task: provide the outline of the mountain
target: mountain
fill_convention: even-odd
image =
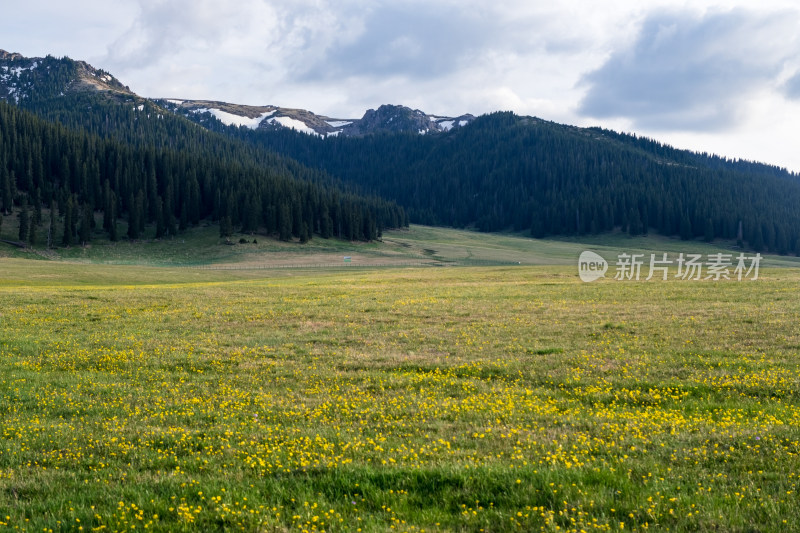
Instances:
[[[2,51],[0,61],[0,121],[0,216],[14,213],[27,220],[31,209],[34,214],[29,233],[20,231],[19,241],[35,240],[37,226],[44,225],[65,244],[84,242],[104,235],[112,241],[126,234],[130,239],[167,236],[202,223],[219,223],[221,236],[228,236],[235,230],[304,242],[316,235],[366,241],[378,238],[383,229],[408,225],[404,210],[392,201],[365,196],[327,174],[228,135],[212,132],[135,94],[108,73],[68,58],[27,58]],[[49,221],[42,220],[41,209],[49,207],[54,217]],[[102,230],[95,219],[102,214]]]
[[[107,93],[134,97],[136,95],[109,73],[93,67],[86,62],[55,58],[51,56],[43,58],[27,58],[17,54],[0,50],[0,99],[13,100],[17,104],[24,104],[67,94],[86,91]]]
[[[688,239],[731,239],[757,250],[800,254],[800,177],[775,166],[676,149],[653,140],[596,128],[581,128],[508,113],[455,117],[433,116],[401,106],[386,105],[366,112],[361,119],[332,118],[297,109],[177,99],[149,100],[133,94],[109,74],[68,58],[27,59],[6,53],[0,61],[0,94],[46,119],[135,146],[200,153],[209,158],[266,168],[278,168],[326,187],[347,188],[352,194],[389,200],[402,206],[405,214],[384,217],[385,223],[404,221],[496,231],[515,230],[537,237],[624,231],[634,235],[651,232]]]
[[[377,133],[417,133],[422,134],[448,131],[453,128],[462,127],[470,123],[475,117],[469,114],[456,117],[448,117],[429,115],[421,111],[398,105],[382,105],[377,110],[369,109],[361,119],[353,119],[333,118],[315,114],[307,110],[286,108],[274,106],[248,106],[212,101],[165,99],[156,99],[156,103],[167,109],[208,127],[216,120],[227,126],[244,127],[255,130],[272,131],[288,128],[296,131],[321,137],[346,136],[359,136]]]
[[[421,134],[443,132],[469,124],[476,118],[470,114],[453,117],[431,115],[399,105],[382,105],[376,110],[370,109],[360,118],[332,118],[301,109],[286,108],[273,105],[253,106],[214,101],[156,98],[151,101],[135,94],[110,73],[93,67],[86,62],[48,56],[44,58],[30,58],[0,50],[0,98],[34,110],[44,102],[51,108],[60,97],[90,94],[116,100],[120,103],[134,103],[141,107],[147,102],[211,129],[221,126],[238,127],[268,131],[288,129],[322,137],[367,135],[374,133],[401,133],[408,132]]]
[[[515,230],[537,237],[602,233],[620,229],[634,235],[652,232],[689,239],[735,239],[759,251],[765,249],[780,253],[800,253],[800,178],[782,168],[747,161],[733,160],[672,148],[653,140],[596,128],[580,128],[505,112],[481,116],[466,126],[440,135],[382,134],[353,138],[320,139],[289,131],[260,132],[244,131],[231,132],[253,144],[285,155],[351,183],[365,192],[391,198],[404,206],[412,222],[493,231]]]

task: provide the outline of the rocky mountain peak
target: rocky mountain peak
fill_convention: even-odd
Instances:
[[[26,59],[23,56],[17,53],[8,52],[4,50],[0,49],[0,60],[9,61],[13,61],[22,59]]]

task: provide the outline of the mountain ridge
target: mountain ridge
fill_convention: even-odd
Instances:
[[[92,92],[133,98],[138,102],[147,100],[204,126],[216,120],[227,126],[242,127],[271,131],[286,128],[321,137],[366,135],[373,133],[417,133],[422,134],[443,132],[469,124],[475,117],[469,113],[454,117],[430,114],[406,106],[385,104],[376,109],[368,109],[362,118],[337,118],[317,114],[309,110],[271,105],[257,106],[218,101],[175,98],[149,98],[136,94],[109,72],[94,67],[87,62],[66,57],[59,59],[52,56],[41,57],[27,57],[0,49],[0,99],[13,99],[16,104],[34,98],[35,84],[40,70],[49,70],[56,64],[65,62],[69,67],[63,82],[47,95],[36,95],[47,97],[62,96],[68,93]]]
[[[633,235],[653,232],[688,239],[735,239],[741,247],[745,241],[754,249],[800,254],[800,176],[775,166],[678,149],[644,137],[595,128],[582,128],[502,111],[476,117],[439,117],[403,106],[386,105],[367,111],[361,119],[336,119],[304,110],[268,106],[248,106],[208,100],[146,99],[132,93],[105,72],[68,59],[46,58],[47,65],[36,65],[18,55],[8,54],[0,62],[0,84],[19,104],[52,121],[138,146],[201,149],[228,160],[233,154],[259,165],[309,169],[322,180],[344,184],[363,194],[396,202],[406,210],[409,222],[478,229],[493,232],[511,229],[535,236],[592,234],[621,230]],[[216,136],[198,135],[201,129]]]
[[[358,136],[376,133],[417,133],[422,134],[444,132],[456,127],[464,127],[476,118],[471,114],[465,114],[455,117],[428,114],[420,110],[400,105],[385,104],[375,109],[368,109],[361,118],[339,118],[320,115],[306,109],[288,108],[274,105],[254,106],[217,101],[199,100],[186,100],[174,98],[158,98],[152,100],[166,109],[184,116],[201,124],[213,118],[227,126],[242,127],[257,130],[273,131],[282,128],[293,129],[300,132],[323,137],[344,136]]]
[[[0,49],[0,99],[13,98],[18,105],[21,101],[35,99],[39,97],[51,97],[72,92],[104,92],[140,98],[110,73],[95,67],[84,61],[67,58],[56,58],[50,55],[43,57],[25,57],[18,53],[10,52]],[[35,84],[44,78],[54,77],[58,80],[53,85],[54,91],[47,91],[43,94]],[[55,75],[51,70],[58,70]]]

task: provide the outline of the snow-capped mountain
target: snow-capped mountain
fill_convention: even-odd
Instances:
[[[422,134],[447,131],[455,127],[462,127],[476,118],[470,114],[457,117],[448,117],[429,115],[421,111],[398,105],[382,105],[376,110],[369,109],[362,118],[335,118],[315,114],[307,110],[286,108],[271,105],[263,106],[249,106],[220,102],[171,99],[159,99],[154,101],[165,108],[202,124],[204,121],[216,119],[228,126],[265,130],[288,128],[304,133],[326,137],[341,135],[352,136],[386,132],[408,132]]]
[[[371,133],[398,132],[424,134],[448,131],[469,124],[475,117],[468,114],[457,117],[432,115],[400,105],[385,105],[367,111],[362,118],[337,118],[319,115],[307,110],[286,108],[273,105],[253,106],[213,101],[161,98],[150,100],[153,104],[205,126],[209,126],[216,121],[227,126],[240,127],[266,131],[286,128],[321,137],[366,135]],[[18,104],[33,103],[78,92],[94,92],[112,96],[123,96],[125,102],[134,101],[140,108],[146,99],[135,94],[110,73],[93,67],[86,62],[48,56],[44,58],[27,58],[19,54],[0,50],[0,98]]]
[[[0,50],[0,98],[17,103],[38,99],[59,96],[72,92],[87,91],[101,91],[129,96],[136,96],[130,90],[109,73],[94,67],[83,61],[76,61],[66,58],[61,59],[50,56],[43,58],[27,58],[19,54]]]
[[[338,134],[339,130],[351,121],[333,119],[315,114],[305,110],[284,108],[272,105],[262,106],[241,105],[215,101],[168,99],[155,99],[155,103],[170,111],[184,116],[195,122],[203,124],[213,120],[217,120],[227,126],[266,130],[281,128],[290,128],[304,133],[325,136]]]

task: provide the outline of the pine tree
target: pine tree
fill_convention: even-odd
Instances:
[[[741,219],[738,221],[737,232],[737,247],[742,248],[744,247],[743,238],[743,222]]]
[[[86,245],[91,239],[91,225],[93,217],[93,211],[89,203],[85,204],[83,209],[79,233],[79,237],[81,244]]]
[[[8,171],[4,165],[0,165],[0,200],[2,204],[0,210],[5,214],[10,214],[13,201],[13,193],[11,179]]]
[[[112,200],[112,193],[109,180],[105,180],[103,187],[103,204],[104,208],[103,227],[104,230],[109,231],[111,226],[111,216],[112,208],[111,204]]]
[[[764,250],[764,237],[760,225],[756,225],[753,232],[752,238],[750,241],[750,246],[754,251],[759,252]]]
[[[324,239],[328,239],[332,237],[333,231],[333,224],[331,219],[329,210],[327,204],[324,204],[322,210],[320,224],[320,234]]]
[[[292,217],[290,211],[289,205],[285,203],[281,204],[279,209],[278,224],[279,239],[283,241],[290,241],[292,236]]]
[[[139,235],[143,234],[146,226],[147,218],[147,213],[146,198],[141,188],[136,195],[135,204],[135,208],[137,212],[138,228]]]
[[[178,228],[176,223],[176,219],[172,211],[169,207],[169,202],[165,202],[163,208],[163,216],[165,220],[166,228],[168,234],[172,236],[176,235],[178,231]]]
[[[29,246],[33,247],[36,243],[37,239],[37,226],[35,223],[31,223],[28,235],[28,242]]]
[[[116,210],[116,196],[112,191],[111,196],[111,200],[108,208],[110,211],[110,224],[108,229],[109,235],[109,240],[115,243],[118,239],[118,232]]]
[[[779,255],[787,255],[789,250],[789,243],[785,233],[782,226],[776,226],[775,235],[775,251],[777,251]]]
[[[715,235],[713,222],[711,218],[707,218],[705,224],[704,239],[706,242],[710,242],[714,240]]]
[[[134,240],[138,239],[140,234],[139,232],[140,222],[139,220],[140,214],[137,208],[137,201],[132,193],[129,198],[128,217],[128,232],[127,234],[129,239]]]
[[[152,203],[155,204],[156,218],[156,232],[155,236],[157,240],[164,236],[166,232],[166,228],[164,212],[164,208],[161,197],[156,196]]]
[[[53,240],[55,236],[56,226],[56,207],[54,202],[51,202],[49,210],[49,220],[47,240],[47,247],[52,249],[53,245]]]
[[[34,212],[33,221],[33,225],[37,225],[41,224],[42,220],[42,207],[41,192],[39,188],[37,187],[34,192],[33,201]]]
[[[23,202],[19,215],[19,241],[23,242],[27,242],[29,235],[30,230],[29,221],[30,223],[27,203]]]
[[[73,244],[74,240],[73,224],[74,212],[72,197],[68,196],[64,206],[64,231],[62,241],[63,246],[69,246]]]
[[[189,218],[188,206],[186,200],[181,203],[180,217],[179,220],[179,225],[178,227],[179,231],[183,231],[188,228]]]
[[[687,240],[691,239],[693,235],[691,222],[688,213],[684,212],[681,218],[680,225],[680,238],[683,240]]]
[[[233,226],[231,218],[229,215],[224,215],[220,220],[220,237],[226,238],[231,236],[233,233]]]
[[[630,236],[637,236],[641,234],[641,222],[639,212],[635,207],[630,210],[629,219],[628,217],[629,223],[628,232]]]

